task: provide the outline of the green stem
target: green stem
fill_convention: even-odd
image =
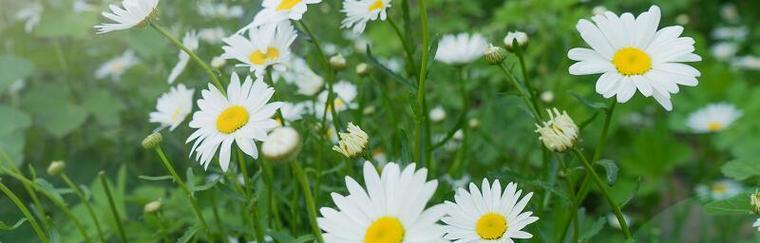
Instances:
[[[426,86],[425,86],[427,78],[430,41],[426,3],[427,0],[419,0],[418,3],[421,25],[421,34],[422,46],[420,64],[420,68],[417,95],[417,102],[418,110],[416,122],[417,142],[417,150],[418,162],[423,163],[426,167],[430,168],[430,159],[432,152],[428,149],[430,146],[430,138],[429,117],[425,95],[426,93]]]
[[[388,17],[388,22],[392,27],[397,36],[401,42],[402,45],[404,50],[406,59],[410,69],[413,70],[417,70],[416,64],[413,57],[414,55],[413,50],[412,52],[411,42],[407,41],[407,39],[404,35],[399,27],[395,22],[392,17]],[[416,75],[416,73],[412,72],[410,72],[414,75]]]
[[[187,47],[180,41],[176,38],[171,35],[167,30],[158,24],[150,20],[150,26],[156,30],[173,44],[177,47],[182,50],[190,56],[193,61],[203,68],[219,90],[221,92],[226,95],[226,92],[222,83],[217,74],[206,62],[201,59],[191,50]]]
[[[0,183],[0,188],[6,195],[16,206],[22,213],[30,224],[40,240],[44,243],[49,243],[50,241],[49,239],[40,227],[36,220],[33,216],[29,210],[14,193],[1,182]]]
[[[176,183],[180,186],[191,205],[191,206],[203,229],[207,234],[210,239],[208,240],[212,240],[212,235],[204,217],[192,193],[189,189],[184,181],[180,177],[165,154],[160,145],[155,147],[155,151],[159,156],[165,168],[169,171],[173,178]]]
[[[536,97],[536,90],[532,87],[532,83],[528,76],[527,69],[524,59],[523,51],[520,46],[516,47],[521,49],[516,52],[518,57],[519,65],[520,65],[524,83],[531,102],[533,106],[537,113],[539,119],[543,120],[543,116],[540,110],[539,104]]]
[[[310,38],[317,51],[318,57],[327,75],[326,76],[328,95],[323,112],[323,115],[321,121],[321,126],[324,130],[326,135],[328,129],[326,125],[327,112],[331,112],[332,116],[332,120],[333,126],[337,133],[340,129],[339,118],[334,108],[328,109],[333,106],[334,103],[335,93],[333,88],[336,74],[329,64],[329,60],[325,53],[319,40],[317,37],[303,21],[300,20],[296,22],[301,28]]]
[[[110,209],[112,213],[121,239],[124,243],[128,242],[125,231],[122,224],[121,219],[118,213],[108,182],[104,171],[99,171],[99,177],[109,202]]]
[[[240,170],[243,177],[244,191],[246,198],[250,198],[251,194],[251,190],[250,192],[251,187],[250,178],[248,173],[244,155],[242,151],[241,150],[237,150],[238,161],[238,165]]]
[[[261,163],[264,176],[264,180],[267,187],[267,196],[269,203],[271,211],[272,217],[270,217],[270,222],[276,230],[280,230],[282,225],[279,211],[279,207],[277,207],[277,198],[275,197],[274,186],[275,181],[274,172],[270,162]]]
[[[227,238],[227,234],[225,231],[225,227],[223,226],[219,216],[218,207],[215,197],[214,192],[210,192],[212,193],[209,193],[210,201],[212,205],[212,213],[213,211],[214,220],[218,227],[223,238],[224,242],[228,242]]]
[[[589,162],[581,152],[577,148],[573,148],[573,152],[578,159],[581,160],[597,186],[601,191],[616,217],[627,240],[632,238],[627,223],[618,204],[613,200],[608,191],[607,187]]]
[[[293,170],[293,172],[298,180],[304,195],[309,217],[309,221],[311,226],[312,232],[315,236],[319,242],[324,242],[317,222],[316,205],[307,179],[299,162],[297,161],[293,161],[290,163]]]
[[[522,85],[520,85],[518,81],[511,75],[509,70],[501,64],[497,65],[507,78],[512,84],[518,92],[518,97],[519,95],[525,104],[525,105],[533,109],[530,109],[532,114],[537,122],[540,122],[540,118],[541,116],[540,112],[537,107],[533,105],[533,104],[529,99],[527,92],[523,90]]]
[[[101,241],[105,243],[106,241],[101,228],[98,218],[93,209],[91,204],[88,199],[77,185],[64,173],[62,173],[61,176],[65,183],[77,194],[87,210],[90,215],[99,237]]]

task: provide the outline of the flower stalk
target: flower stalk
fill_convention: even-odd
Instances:
[[[31,225],[34,231],[37,235],[41,242],[46,243],[51,242],[47,236],[40,227],[33,215],[20,199],[7,187],[6,187],[4,183],[0,182],[0,189],[16,206],[20,210],[27,220]]]
[[[111,212],[114,218],[115,224],[116,224],[120,239],[125,243],[129,242],[128,240],[117,209],[106,177],[104,171],[100,171],[98,176],[100,180],[105,192],[108,200]]]

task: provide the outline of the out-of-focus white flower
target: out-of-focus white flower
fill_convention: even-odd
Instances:
[[[735,58],[732,62],[732,66],[739,69],[754,70],[760,70],[760,57],[750,56],[743,56]]]
[[[561,114],[558,109],[554,108],[551,110],[547,110],[549,116],[549,120],[544,122],[543,125],[536,124],[537,130],[534,131],[540,135],[539,138],[548,149],[557,152],[562,152],[574,146],[577,140],[579,132],[579,129],[570,116],[564,111]]]
[[[284,70],[275,70],[273,73],[273,79],[275,80],[284,79],[285,82],[295,84],[298,88],[297,93],[309,96],[317,94],[324,86],[324,79],[313,71],[308,65],[305,60],[299,57],[293,56],[288,64],[288,68]]]
[[[337,54],[338,54],[339,48],[336,44],[332,43],[324,43],[323,46],[323,50],[327,56],[333,56]]]
[[[357,87],[353,84],[346,81],[341,81],[333,85],[333,90],[336,95],[333,100],[333,104],[327,106],[327,119],[332,121],[332,114],[331,109],[334,109],[336,113],[349,109],[353,109],[357,107],[354,101],[357,95]],[[328,97],[328,92],[329,91],[325,90],[317,97],[317,101],[314,112],[316,117],[321,119],[324,112]]]
[[[387,155],[386,154],[382,149],[378,148],[377,148],[372,151],[372,158],[374,162],[376,162],[378,167],[383,167],[388,161]]]
[[[404,63],[401,59],[397,58],[379,58],[379,62],[389,69],[394,72],[399,73],[403,70],[404,64]]]
[[[679,14],[676,18],[675,22],[679,25],[685,25],[689,24],[690,20],[690,19],[689,15],[685,14]]]
[[[348,124],[347,132],[341,132],[339,136],[340,140],[337,145],[333,146],[333,150],[338,152],[342,154],[348,158],[353,158],[361,155],[362,152],[367,148],[368,144],[368,135],[361,128],[351,123]]]
[[[154,12],[157,7],[159,0],[123,0],[122,3],[123,8],[113,4],[109,6],[109,7],[112,12],[102,12],[102,15],[117,23],[105,23],[95,26],[97,34],[101,34],[119,30],[123,30],[138,26],[145,25],[154,14]]]
[[[694,131],[700,133],[707,133],[720,131],[727,128],[735,121],[742,116],[742,112],[733,105],[728,103],[714,103],[708,105],[693,113],[687,118],[687,125]]]
[[[216,44],[221,43],[221,42],[226,36],[224,29],[220,27],[216,27],[212,28],[206,28],[200,29],[198,33],[199,39],[211,44]]]
[[[759,232],[760,230],[760,218],[758,218],[753,224],[752,226],[757,228]]]
[[[553,102],[555,97],[553,92],[551,91],[545,91],[541,93],[540,97],[542,101],[546,103],[550,103]]]
[[[230,6],[224,3],[203,2],[198,4],[198,11],[201,16],[209,18],[217,18],[226,19],[239,18],[243,17],[244,13],[244,8],[238,5],[234,5]]]
[[[290,122],[300,120],[309,108],[309,103],[305,102],[297,103],[282,102],[284,103],[280,109],[282,115],[285,120]]]
[[[39,24],[41,16],[43,10],[43,6],[38,3],[34,3],[18,11],[15,16],[15,19],[24,22],[24,29],[26,33],[31,33],[35,27]]]
[[[84,12],[95,11],[96,9],[96,7],[94,5],[87,2],[83,0],[75,0],[72,4],[73,11],[76,13],[80,13]]]
[[[18,95],[20,91],[24,89],[26,87],[27,83],[28,82],[24,79],[17,79],[8,86],[8,93],[11,95]]]
[[[122,74],[128,69],[138,63],[138,59],[137,58],[132,50],[127,50],[120,56],[114,58],[108,61],[103,64],[96,70],[95,75],[96,79],[103,79],[109,76],[114,81],[120,80]]]
[[[192,112],[194,89],[188,89],[183,84],[179,84],[175,87],[172,87],[169,92],[161,95],[158,99],[156,107],[156,111],[149,114],[149,121],[155,123],[160,123],[162,127],[169,127],[170,130],[173,130],[181,124],[185,120],[186,116]]]
[[[695,190],[699,198],[706,201],[717,200],[724,200],[732,197],[737,195],[743,191],[743,186],[737,182],[732,180],[726,179],[716,181],[708,185],[701,184],[696,187]]]
[[[614,228],[620,230],[621,228],[620,222],[618,220],[615,214],[611,214],[611,213],[606,216],[609,225]],[[626,226],[627,225],[630,227],[633,222],[630,216],[626,214],[623,214],[624,221],[626,222]]]
[[[386,9],[390,8],[390,4],[391,0],[344,0],[343,3],[342,13],[346,14],[346,18],[342,20],[341,28],[351,28],[354,33],[363,33],[366,26],[367,22],[377,20],[378,18],[382,21],[385,21],[387,17]]]
[[[440,105],[430,110],[429,115],[430,120],[434,122],[439,122],[443,121],[446,117],[446,113],[445,109],[441,106]]]
[[[508,50],[509,50],[513,49],[513,42],[516,40],[519,46],[524,47],[528,44],[529,37],[528,36],[525,32],[517,31],[513,32],[509,32],[506,36],[503,41]]]
[[[736,43],[732,42],[721,42],[714,44],[710,49],[711,54],[717,59],[720,60],[724,61],[734,57],[738,50],[738,47]]]
[[[470,63],[482,57],[488,45],[487,41],[481,34],[475,34],[461,33],[456,35],[450,34],[442,37],[438,44],[438,48],[436,53],[435,60],[451,65],[461,65]]]
[[[263,9],[259,12],[258,12],[253,21],[248,27],[253,27],[271,23],[276,23],[288,19],[297,21],[302,19],[303,14],[307,11],[307,4],[314,4],[319,3],[323,0],[263,0],[262,5]]]
[[[217,69],[222,67],[226,64],[226,60],[224,57],[220,56],[216,56],[214,57],[213,57],[210,64],[213,68],[217,68]]]
[[[261,147],[263,156],[268,160],[282,162],[291,160],[299,153],[301,145],[301,139],[297,130],[291,127],[278,127],[271,131],[266,140],[264,140]]]
[[[454,189],[460,188],[464,188],[467,184],[471,182],[471,178],[470,175],[466,174],[462,175],[459,179],[454,179],[451,175],[447,174],[443,176],[442,180],[446,182]]]
[[[711,32],[711,36],[715,39],[722,40],[742,41],[746,38],[748,31],[746,26],[736,27],[728,27],[725,26],[721,27],[717,27]]]
[[[177,63],[173,68],[170,73],[167,79],[167,83],[173,83],[179,75],[183,72],[187,65],[191,57],[184,50],[180,50],[178,55],[179,59]],[[182,41],[184,46],[192,51],[196,51],[199,45],[199,41],[197,33],[193,30],[189,30],[185,35]]]
[[[727,3],[720,7],[720,16],[725,20],[731,22],[737,21],[739,17],[738,13],[738,10],[734,4],[730,3]]]
[[[225,44],[223,56],[228,59],[235,59],[243,63],[235,65],[238,66],[249,67],[250,71],[255,73],[257,77],[263,77],[266,68],[270,66],[280,70],[284,70],[283,63],[288,63],[291,55],[290,46],[294,41],[296,37],[296,33],[292,25],[287,21],[283,21],[277,24],[265,25],[248,29],[248,38],[244,37],[241,33],[237,33],[230,37],[223,39]]]

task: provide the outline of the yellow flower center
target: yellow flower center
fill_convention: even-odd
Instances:
[[[280,11],[284,10],[288,10],[292,9],[295,5],[301,2],[303,0],[282,0],[280,4],[277,6],[276,10]]]
[[[494,213],[488,213],[483,215],[477,220],[476,225],[476,231],[479,236],[483,239],[488,240],[496,240],[501,238],[506,231],[508,227],[507,222],[505,217],[500,214]]]
[[[178,108],[176,109],[175,109],[171,116],[171,121],[175,122],[175,123],[179,122],[180,116],[182,112],[183,111],[179,108]]]
[[[230,134],[236,131],[248,123],[249,119],[249,113],[244,107],[240,106],[231,106],[225,110],[218,116],[216,124],[217,126],[217,130],[222,133]]]
[[[254,52],[249,55],[249,61],[254,64],[258,65],[262,65],[266,64],[267,61],[275,60],[275,59],[279,58],[280,53],[277,49],[273,47],[268,47],[266,53],[265,53],[259,50],[254,51]]]
[[[385,216],[387,217],[382,217],[373,222],[368,228],[365,235],[364,243],[401,243],[403,240],[405,231],[403,226],[397,218],[391,217]]]
[[[650,70],[652,66],[652,62],[651,58],[648,54],[641,50],[637,48],[631,47],[626,47],[617,51],[614,56],[612,60],[613,63],[618,72],[622,74],[627,76],[634,75],[641,75],[645,73]]]
[[[368,7],[368,11],[370,11],[379,10],[385,7],[385,6],[382,0],[376,0]]]
[[[726,185],[723,183],[717,183],[713,185],[711,189],[712,189],[712,192],[716,194],[720,194],[724,193],[728,190],[727,185]]]
[[[723,125],[719,122],[714,121],[707,123],[707,130],[711,132],[714,132],[719,130],[722,129]]]

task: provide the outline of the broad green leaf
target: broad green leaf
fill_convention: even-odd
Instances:
[[[24,112],[12,107],[6,105],[0,104],[0,117],[3,117],[0,120],[0,134],[7,134],[14,131],[28,128],[31,124],[31,117]]]
[[[87,96],[83,97],[82,106],[84,108],[95,117],[95,120],[102,125],[107,126],[117,126],[120,122],[120,116],[119,112],[125,109],[125,107],[122,102],[109,92],[104,90],[97,90],[95,91],[89,92]]]
[[[721,167],[721,171],[725,176],[733,178],[737,180],[744,180],[756,176],[760,175],[760,163],[756,161],[747,159],[740,159],[738,160],[734,160],[727,163]]]
[[[0,56],[0,93],[4,93],[9,86],[16,80],[25,78],[31,74],[32,74],[35,69],[35,65],[30,61],[19,57],[9,56]]]
[[[751,204],[750,199],[750,193],[741,193],[741,194],[725,200],[714,201],[706,204],[704,207],[708,213],[719,215],[750,215],[753,213]]]
[[[603,159],[598,161],[595,163],[601,166],[605,169],[606,179],[609,186],[613,186],[615,183],[617,179],[619,169],[616,163],[612,160],[607,159]]]
[[[21,218],[13,225],[8,225],[1,221],[0,222],[0,231],[11,231],[16,229],[17,228],[26,221],[26,218]]]
[[[26,137],[23,131],[15,131],[6,134],[0,133],[0,151],[6,154],[8,158],[3,158],[11,161],[7,161],[13,164],[17,167],[23,163],[24,157],[24,149],[26,141]]]
[[[88,112],[79,105],[71,103],[69,89],[65,84],[59,83],[49,83],[32,88],[23,96],[22,103],[23,108],[31,113],[34,120],[42,125],[49,133],[58,138],[63,137],[81,126],[86,120]]]

